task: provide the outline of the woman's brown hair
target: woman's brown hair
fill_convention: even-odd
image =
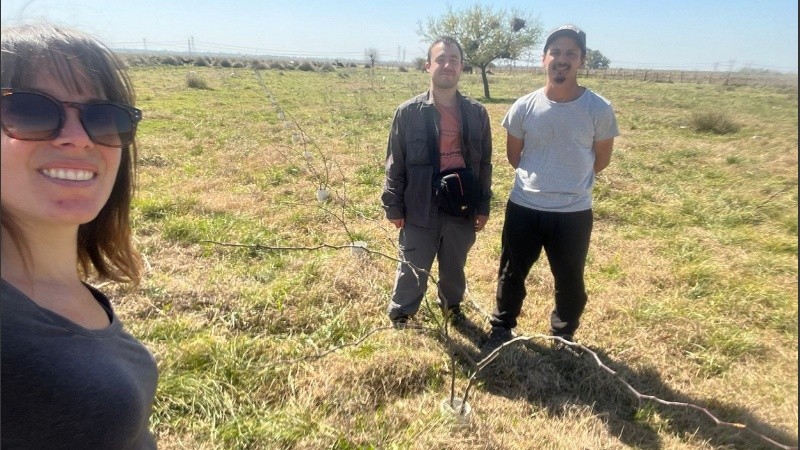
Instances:
[[[133,105],[135,97],[133,87],[122,62],[111,50],[98,40],[81,32],[45,23],[15,26],[2,29],[1,47],[2,55],[0,59],[2,88],[29,89],[38,71],[47,70],[67,89],[80,94],[89,92],[108,100]],[[133,195],[136,172],[137,143],[123,148],[116,180],[109,198],[95,219],[78,227],[78,262],[84,276],[90,276],[93,270],[98,277],[117,281],[138,283],[142,270],[142,259],[133,246],[129,214]],[[23,234],[8,213],[0,205],[0,222],[24,257],[26,247]]]

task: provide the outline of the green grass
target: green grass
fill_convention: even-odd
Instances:
[[[137,242],[150,267],[140,287],[107,286],[127,327],[155,352],[161,373],[152,424],[161,448],[240,449],[455,449],[560,448],[772,448],[751,434],[716,426],[701,413],[639,400],[588,358],[573,362],[553,354],[541,338],[511,348],[480,375],[471,393],[474,420],[464,429],[440,415],[439,402],[450,395],[450,375],[456,371],[456,393],[463,393],[478,353],[474,342],[455,332],[449,341],[436,332],[387,330],[385,312],[394,279],[397,231],[383,216],[380,197],[388,129],[396,106],[427,88],[427,74],[386,69],[338,68],[334,72],[189,66],[131,68],[144,118],[140,128],[140,170],[133,219]],[[797,292],[797,95],[778,88],[581,79],[582,83],[614,103],[620,127],[611,164],[598,178],[595,190],[595,226],[586,277],[590,300],[577,338],[641,393],[707,407],[722,420],[742,423],[783,443],[797,445]],[[467,267],[470,304],[492,310],[504,206],[514,176],[505,159],[505,134],[499,122],[514,100],[544,83],[540,75],[498,72],[490,77],[493,100],[484,100],[493,122],[494,199],[491,219],[472,250]],[[546,333],[553,292],[550,270],[544,259],[531,270],[519,334]],[[696,129],[698,114],[738,125],[722,134]],[[479,75],[463,75],[461,91],[480,100],[483,90]],[[344,245],[362,239],[373,253],[361,258]],[[333,191],[329,202],[317,203],[314,191],[323,183]],[[419,318],[434,330],[438,317],[424,306]],[[486,332],[485,316],[474,307],[466,313]],[[203,90],[187,86],[188,76],[204,81]],[[427,304],[436,290],[429,286]]]

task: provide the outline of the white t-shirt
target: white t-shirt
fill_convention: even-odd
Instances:
[[[516,100],[501,123],[512,136],[522,139],[524,143],[520,162],[515,174],[515,181],[510,196],[510,201],[525,207],[544,211],[571,212],[586,210],[592,207],[591,191],[594,181],[594,154],[592,147],[594,142],[616,137],[619,133],[614,112],[610,102],[587,89],[574,101],[561,103],[550,101],[542,88]]]

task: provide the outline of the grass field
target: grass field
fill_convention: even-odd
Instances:
[[[485,313],[492,310],[504,207],[514,174],[505,160],[505,134],[499,123],[514,99],[544,84],[541,76],[502,73],[491,76],[492,100],[485,100],[494,127],[494,193],[492,218],[471,252],[467,268],[469,288],[467,314],[481,329],[473,333],[444,332],[431,290],[421,313],[422,329],[393,331],[385,314],[396,266],[396,231],[383,216],[379,201],[388,128],[396,105],[427,88],[427,74],[384,69],[339,68],[329,73],[188,66],[131,68],[144,118],[140,130],[140,173],[134,215],[136,238],[149,266],[139,288],[108,285],[124,323],[156,354],[161,376],[152,424],[162,449],[736,449],[781,448],[758,435],[790,447],[798,444],[798,217],[798,92],[782,89],[587,79],[584,84],[615,104],[621,133],[609,168],[600,175],[595,188],[595,226],[586,273],[590,300],[577,339],[619,377],[600,367],[587,353],[580,360],[554,352],[541,334],[548,330],[553,288],[546,260],[533,267],[518,333],[531,338],[513,343],[475,377],[467,399],[473,411],[468,424],[440,411],[440,403],[452,394],[463,395],[479,357],[477,345],[488,329]],[[702,407],[719,419],[746,427],[717,426],[702,410],[637,398],[621,380],[643,395]],[[482,100],[479,75],[463,75],[461,91]],[[355,241],[366,241],[369,253],[357,256],[349,246]],[[330,188],[330,200],[319,203],[315,197],[318,187]],[[188,79],[201,80],[207,89],[188,88]]]

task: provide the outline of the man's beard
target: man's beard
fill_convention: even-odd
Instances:
[[[434,78],[433,82],[434,86],[440,89],[450,89],[457,86],[458,82],[458,78],[454,78],[447,80],[443,80],[439,78]]]
[[[554,73],[553,81],[557,84],[562,84],[566,81],[567,77],[563,74],[570,70],[570,65],[559,65],[552,67]]]

